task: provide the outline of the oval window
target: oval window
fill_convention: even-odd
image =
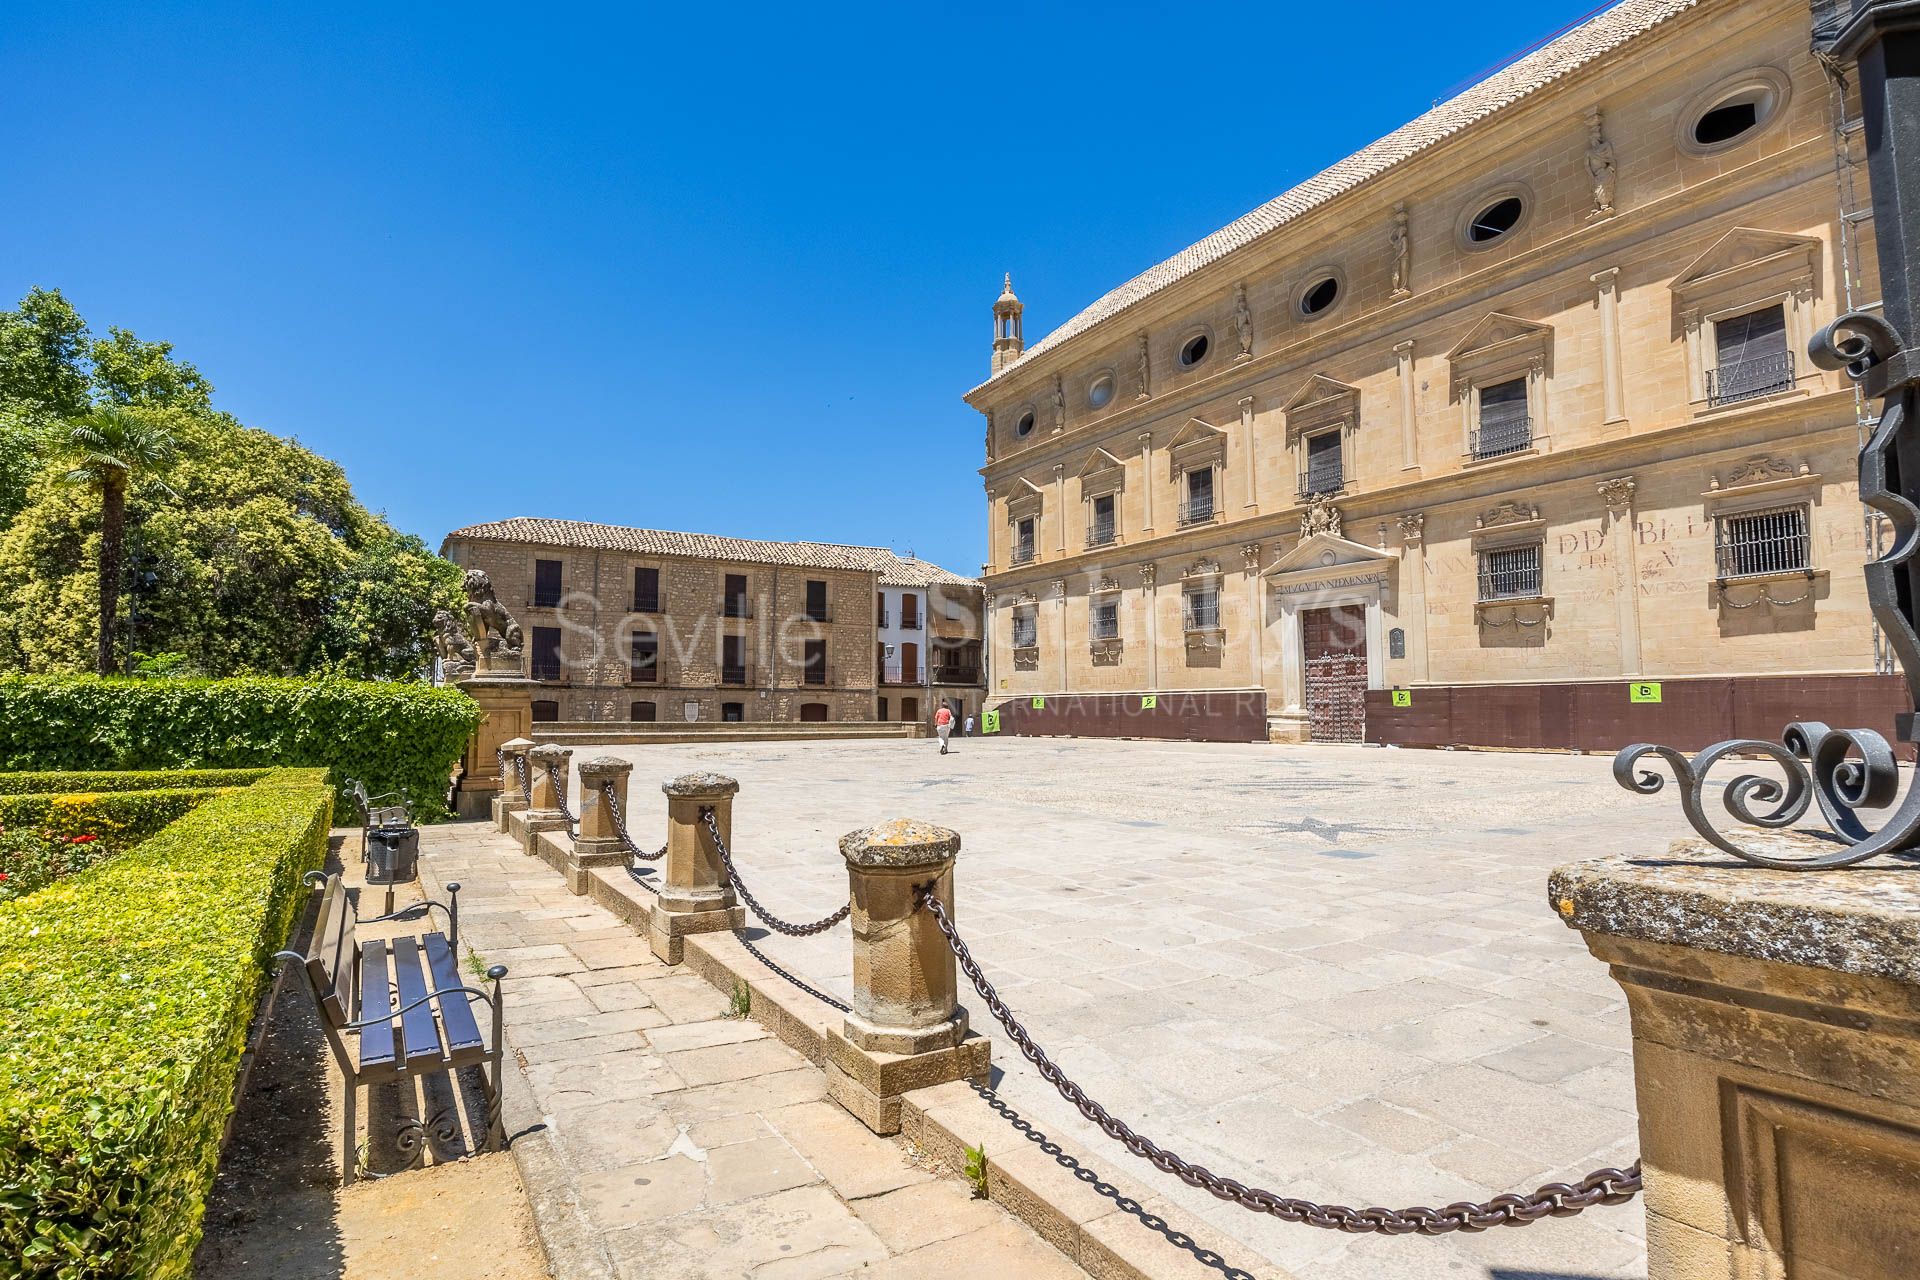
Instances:
[[[1207,334],[1199,334],[1189,339],[1181,349],[1179,357],[1180,363],[1184,366],[1190,367],[1199,363],[1206,357],[1210,344]]]
[[[1708,147],[1730,144],[1756,127],[1760,118],[1760,103],[1751,99],[1733,101],[1713,108],[1701,116],[1694,125],[1693,136],[1696,143]]]
[[[1508,234],[1519,222],[1525,210],[1524,202],[1517,196],[1508,196],[1497,201],[1480,211],[1467,226],[1466,237],[1472,244],[1488,244]]]
[[[1016,425],[1016,434],[1020,437],[1027,437],[1035,427],[1035,414],[1030,411],[1022,415]]]
[[[1303,316],[1314,316],[1331,308],[1339,296],[1339,282],[1333,277],[1328,277],[1309,288],[1301,297],[1299,309]]]
[[[1779,117],[1792,88],[1787,76],[1773,68],[1758,68],[1717,84],[1701,92],[1679,115],[1678,143],[1682,151],[1694,154],[1712,154],[1735,146],[1753,136]]]
[[[1087,392],[1087,401],[1090,408],[1101,409],[1111,402],[1114,392],[1114,383],[1111,375],[1102,375],[1093,381]]]

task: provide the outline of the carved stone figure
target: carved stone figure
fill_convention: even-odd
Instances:
[[[1411,291],[1409,217],[1405,203],[1395,205],[1392,226],[1389,237],[1392,254],[1391,285],[1391,296],[1396,299],[1407,297]]]
[[[1539,520],[1539,510],[1536,505],[1510,500],[1497,504],[1477,517],[1476,527],[1486,528],[1525,523]]]
[[[1328,534],[1336,537],[1341,536],[1341,516],[1328,495],[1318,494],[1310,498],[1301,517],[1300,535],[1303,539],[1323,534]]]
[[[993,410],[988,410],[986,417],[985,448],[985,455],[986,461],[991,462],[995,460],[994,442],[994,429],[995,423]]]
[[[470,569],[465,573],[464,586],[468,601],[466,608],[467,634],[477,655],[477,670],[484,672],[520,669],[523,650],[523,635],[521,626],[498,599],[488,574],[484,570]]]
[[[1147,333],[1143,332],[1138,336],[1138,377],[1140,390],[1137,398],[1146,399],[1151,395],[1150,378],[1149,339]]]
[[[1253,322],[1244,284],[1237,284],[1235,288],[1233,317],[1233,321],[1240,347],[1240,358],[1244,359],[1250,357],[1253,343]]]
[[[1066,400],[1062,376],[1056,373],[1052,392],[1053,414],[1053,432],[1059,432],[1064,429],[1066,414]]]
[[[444,678],[451,679],[470,674],[475,670],[475,651],[451,611],[443,609],[435,611],[433,619],[435,652],[440,659]]]
[[[1597,108],[1587,112],[1588,137],[1587,166],[1592,182],[1593,207],[1589,215],[1591,219],[1610,217],[1615,211],[1616,166],[1612,146],[1605,136],[1602,114]]]

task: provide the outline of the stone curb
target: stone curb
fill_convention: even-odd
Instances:
[[[1076,1144],[1031,1130],[1022,1145],[988,1150],[988,1197],[1098,1280],[1210,1280],[1249,1276],[1264,1280],[1295,1280],[1292,1274],[1258,1256],[1249,1246],[1233,1241]],[[840,1013],[766,969],[731,931],[686,936],[684,965],[727,995],[740,982],[751,992],[750,1016],[818,1067],[827,1064],[827,1032],[839,1024]],[[934,1160],[946,1177],[962,1178],[966,1148],[995,1136],[1021,1133],[972,1084],[958,1081],[908,1092],[902,1099],[902,1135]],[[648,913],[650,894],[636,886],[623,868],[593,870],[590,897],[633,926]]]
[[[561,1166],[561,1160],[516,1053],[503,1055],[502,1085],[504,1125],[510,1151],[528,1199],[541,1249],[551,1276],[563,1280],[618,1280],[614,1265]],[[419,881],[427,897],[445,897],[443,885],[425,856],[419,860]],[[508,1019],[512,1017],[512,972],[501,985]]]

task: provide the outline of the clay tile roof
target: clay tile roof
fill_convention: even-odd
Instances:
[[[1157,265],[1114,288],[1033,345],[974,391],[983,389],[1047,351],[1116,316],[1222,258],[1386,172],[1618,48],[1656,26],[1696,6],[1701,0],[1622,0],[1617,4],[1495,73],[1390,134],[1328,168]]]
[[[637,528],[588,522],[528,517],[513,518],[467,526],[450,532],[442,547],[454,540],[524,543],[561,548],[626,552],[644,555],[665,555],[733,562],[876,573],[883,584],[900,586],[977,585],[977,581],[916,558],[902,557],[884,548],[804,541],[770,541]]]

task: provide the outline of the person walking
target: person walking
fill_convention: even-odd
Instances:
[[[949,754],[949,741],[953,726],[953,715],[949,707],[942,704],[936,713],[935,718],[936,733],[940,741],[940,755]]]
[[[965,718],[962,732],[962,736],[969,738],[974,735],[975,725],[975,719],[972,714],[968,714]]]

